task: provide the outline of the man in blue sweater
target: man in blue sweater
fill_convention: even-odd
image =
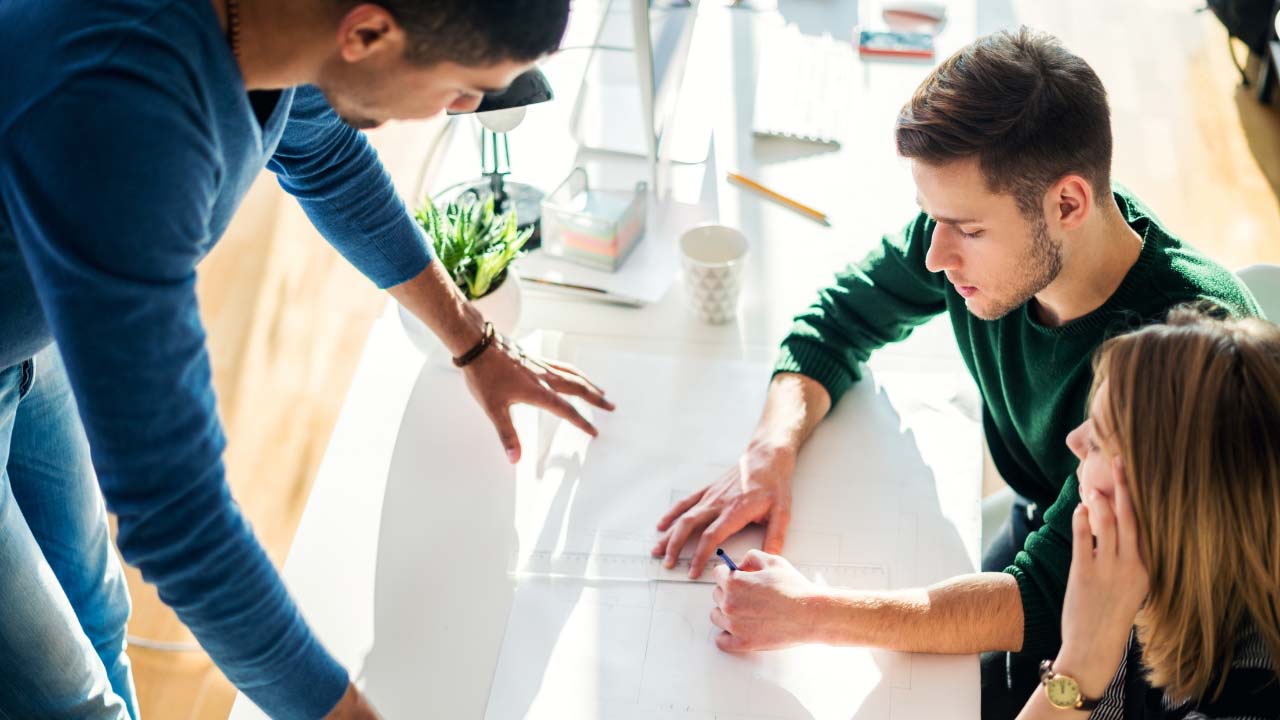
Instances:
[[[130,604],[119,565],[111,552],[105,510],[118,514],[118,548],[176,611],[229,679],[274,718],[373,717],[373,712],[308,628],[228,492],[221,457],[223,446],[195,289],[195,267],[218,240],[254,178],[266,165],[297,198],[319,230],[349,261],[423,320],[456,356],[475,356],[464,370],[468,386],[491,418],[513,463],[521,453],[507,409],[530,402],[593,431],[562,395],[575,395],[609,409],[603,394],[570,368],[526,362],[512,346],[487,335],[484,321],[438,266],[358,127],[475,108],[484,92],[500,89],[559,43],[567,20],[566,0],[194,0],[0,0],[0,65],[9,71],[0,87],[0,717],[126,718],[139,716],[123,638]]]

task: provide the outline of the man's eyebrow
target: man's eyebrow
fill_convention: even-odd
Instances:
[[[935,215],[929,212],[924,207],[918,194],[915,199],[916,203],[921,209],[927,215],[939,223],[950,225],[971,224],[980,222],[975,218],[952,218]]]
[[[495,87],[474,86],[471,88],[481,94],[493,95],[502,93],[509,89],[509,86]]]
[[[951,218],[932,215],[931,217],[938,222],[943,224],[952,225],[971,224],[978,223],[978,219],[968,218]]]

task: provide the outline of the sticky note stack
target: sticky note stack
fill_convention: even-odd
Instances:
[[[633,192],[592,189],[587,184],[585,170],[577,167],[560,187],[542,202],[542,246],[548,253],[585,266],[612,271],[620,266],[643,234],[645,224],[647,185],[639,183]]]

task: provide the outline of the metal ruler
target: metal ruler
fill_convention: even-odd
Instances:
[[[662,559],[640,554],[622,554],[575,552],[532,551],[527,553],[515,553],[510,573],[515,577],[554,578],[618,582],[685,582],[714,583],[711,570],[722,561],[714,557],[707,563],[703,573],[697,580],[689,580],[690,558],[681,558],[673,568],[664,568]],[[825,585],[866,589],[888,589],[888,572],[882,565],[868,564],[817,563],[793,562],[794,567],[810,579]]]

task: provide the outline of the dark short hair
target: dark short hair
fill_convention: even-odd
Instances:
[[[989,191],[1012,195],[1025,216],[1042,218],[1042,199],[1049,186],[1066,175],[1078,173],[1092,184],[1095,194],[1109,193],[1112,138],[1107,95],[1100,78],[1084,60],[1068,51],[1055,37],[1023,27],[1016,32],[1001,31],[981,38],[954,54],[930,74],[899,113],[895,130],[898,154],[935,165],[976,157]]]
[[[558,49],[568,21],[569,0],[368,0],[387,10],[407,33],[409,40],[406,56],[409,61],[422,66],[449,60],[465,66],[479,66],[504,61],[530,62]],[[357,0],[340,0],[345,8],[357,5]]]

